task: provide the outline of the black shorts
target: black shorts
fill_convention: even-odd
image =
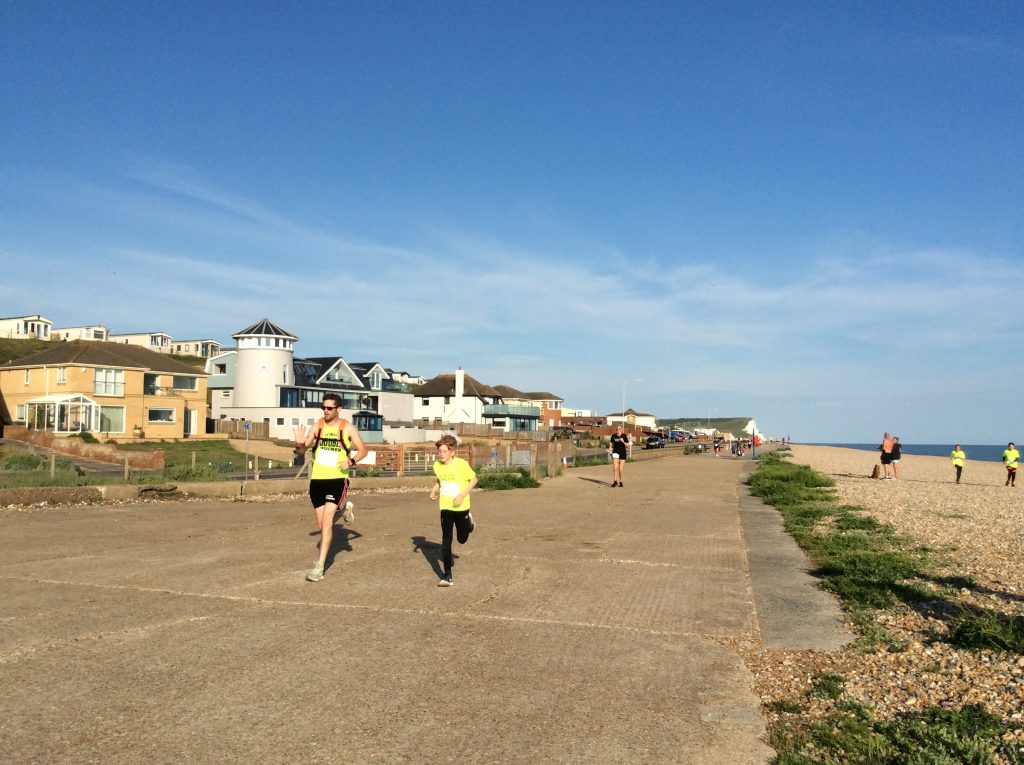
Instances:
[[[348,479],[342,478],[340,479],[318,479],[310,481],[309,494],[313,507],[318,508],[330,503],[338,507],[344,503],[349,483]]]
[[[881,464],[886,465],[891,464],[892,460],[891,453],[887,453],[883,452],[881,456]]]

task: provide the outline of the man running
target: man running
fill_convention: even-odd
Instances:
[[[317,563],[306,576],[307,581],[316,582],[323,578],[326,559],[332,542],[334,515],[339,507],[343,507],[343,518],[348,524],[354,521],[351,503],[346,501],[350,466],[366,457],[367,449],[357,429],[349,422],[340,417],[339,412],[342,401],[340,395],[328,392],[324,397],[322,408],[324,416],[303,435],[301,428],[295,428],[295,449],[300,453],[313,448],[309,493],[321,534]]]

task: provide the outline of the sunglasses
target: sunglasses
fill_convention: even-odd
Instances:
[[[334,406],[321,406],[322,410],[327,411],[332,411],[338,409],[338,407]]]

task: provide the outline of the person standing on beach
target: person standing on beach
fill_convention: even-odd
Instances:
[[[437,586],[446,587],[454,585],[452,572],[453,562],[452,544],[454,531],[460,544],[465,544],[476,527],[470,511],[470,493],[477,484],[477,476],[467,461],[455,456],[456,438],[448,433],[436,442],[437,456],[433,468],[437,481],[432,487],[429,495],[432,502],[439,499],[440,518],[442,534],[442,574]]]
[[[960,484],[961,475],[966,456],[960,444],[956,444],[950,456],[956,472],[955,484]]]
[[[891,479],[891,468],[893,440],[889,432],[884,432],[882,443],[879,448],[881,452],[881,462],[884,474],[882,479]]]
[[[628,434],[624,434],[623,426],[621,424],[616,426],[615,431],[610,438],[612,464],[613,468],[613,480],[612,487],[622,487],[623,466],[627,458],[628,446],[630,442]]]
[[[295,429],[295,450],[300,454],[311,448],[313,452],[310,476],[309,494],[321,534],[319,544],[319,557],[314,567],[306,576],[307,581],[316,582],[323,579],[325,565],[333,537],[334,514],[341,506],[344,522],[351,524],[354,520],[351,502],[346,501],[350,466],[367,456],[367,449],[357,429],[338,415],[342,401],[340,395],[333,393],[324,394],[322,409],[325,415],[304,433],[300,427]]]
[[[894,479],[899,479],[899,464],[901,456],[901,446],[899,437],[894,436],[892,440],[892,447],[890,460],[893,470],[893,475]]]
[[[1014,442],[1009,442],[1007,448],[1003,453],[1003,461],[1007,471],[1007,477],[1005,485],[1015,487],[1015,481],[1016,473],[1020,456],[1018,451],[1015,446]]]

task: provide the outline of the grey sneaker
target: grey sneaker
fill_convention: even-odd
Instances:
[[[471,513],[472,512],[467,512],[467,519],[469,523],[469,529],[470,533],[476,530],[476,525]]]
[[[323,567],[318,565],[317,565],[307,573],[306,580],[312,582],[316,582],[322,580],[324,575]]]
[[[346,501],[343,507],[342,518],[345,524],[350,525],[353,523],[355,518],[353,510],[354,506],[351,501]]]
[[[438,587],[448,587],[453,586],[454,582],[453,581],[452,575],[453,574],[449,573],[442,576],[438,583]]]

